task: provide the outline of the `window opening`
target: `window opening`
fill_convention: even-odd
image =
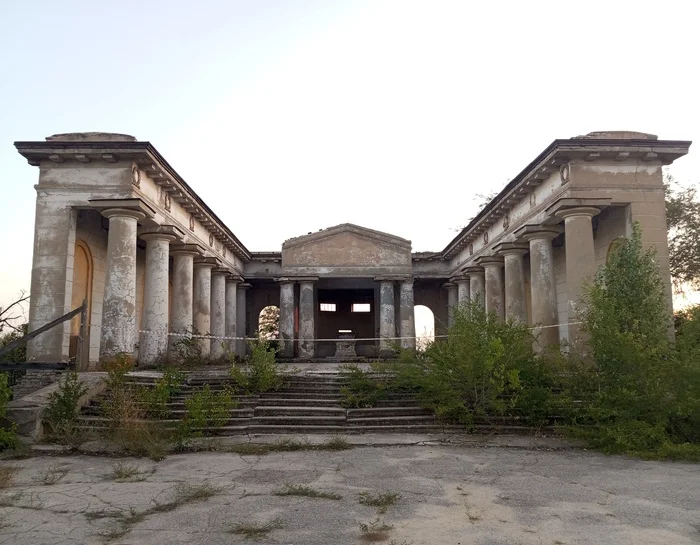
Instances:
[[[335,312],[336,310],[336,304],[334,303],[320,303],[320,311],[327,312]]]
[[[371,304],[369,303],[353,303],[352,306],[352,312],[362,313],[366,313],[371,311]]]

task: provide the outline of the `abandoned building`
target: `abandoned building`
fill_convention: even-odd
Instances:
[[[58,134],[39,141],[14,143],[30,165],[39,167],[29,323],[31,332],[88,301],[81,368],[88,368],[121,352],[132,354],[142,363],[152,363],[167,356],[178,340],[197,332],[203,352],[217,359],[230,349],[242,357],[247,349],[245,338],[254,337],[262,308],[276,305],[280,310],[279,332],[280,356],[301,359],[373,357],[390,351],[395,342],[408,349],[415,345],[414,305],[425,305],[434,313],[436,336],[447,334],[452,308],[465,300],[477,301],[500,318],[523,321],[535,327],[540,346],[577,338],[576,310],[583,281],[594,273],[618,238],[630,234],[634,221],[641,225],[645,245],[654,246],[671,303],[662,167],[687,153],[691,142],[662,140],[650,134],[631,132],[600,132],[555,141],[519,173],[442,251],[412,252],[410,240],[347,223],[284,241],[280,252],[251,252],[196,194],[150,143],[121,134],[97,133]],[[27,348],[30,361],[59,362],[75,358],[81,322],[77,317],[32,340]]]

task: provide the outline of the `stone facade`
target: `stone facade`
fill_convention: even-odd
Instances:
[[[280,308],[280,355],[289,358],[311,359],[334,356],[339,348],[363,357],[391,354],[393,346],[415,347],[414,305],[426,305],[436,317],[436,335],[446,334],[455,305],[474,300],[498,317],[530,324],[536,329],[540,346],[579,338],[576,321],[581,285],[605,259],[616,239],[630,234],[634,222],[640,223],[645,244],[655,248],[671,304],[662,168],[687,153],[691,142],[661,140],[645,133],[603,132],[553,142],[506,186],[442,251],[414,253],[409,240],[347,223],[285,241],[280,252],[250,252],[149,143],[109,132],[54,135],[41,142],[16,142],[18,151],[39,169],[29,325],[31,331],[64,314],[85,298],[89,305],[89,349],[82,367],[90,367],[121,352],[133,354],[139,362],[149,364],[175,355],[178,340],[197,331],[203,353],[217,360],[229,350],[245,356],[247,338],[254,336],[261,310],[270,304]],[[27,354],[35,361],[68,361],[75,353],[77,324],[67,323],[31,341]]]

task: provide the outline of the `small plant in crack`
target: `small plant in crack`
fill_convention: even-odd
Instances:
[[[140,465],[132,464],[128,464],[120,462],[112,466],[112,471],[105,475],[105,479],[120,482],[140,482],[145,480],[155,472],[155,467],[150,471],[141,471]]]
[[[103,538],[107,542],[113,541],[119,539],[124,536],[131,531],[130,527],[122,525],[109,529],[100,531],[97,535]]]
[[[336,500],[342,499],[342,496],[334,493],[320,491],[304,485],[299,485],[285,484],[283,489],[274,491],[273,494],[279,496],[300,496],[325,499]]]
[[[282,529],[284,525],[280,519],[275,519],[263,524],[255,523],[238,523],[229,530],[229,533],[241,535],[250,539],[258,539],[264,537],[272,531]]]
[[[217,487],[205,482],[205,483],[195,485],[187,483],[181,483],[176,486],[176,496],[174,503],[181,505],[188,502],[205,500],[220,493],[222,488]]]
[[[54,464],[34,477],[33,476],[33,481],[45,485],[53,485],[59,482],[68,474],[69,470],[58,465]]]
[[[465,507],[467,516],[469,520],[472,524],[482,519],[481,513],[474,511],[471,506],[465,503]]]
[[[401,496],[399,493],[391,492],[382,493],[375,495],[367,491],[359,492],[359,503],[367,506],[376,507],[379,514],[383,514],[387,512],[388,507],[394,504]]]
[[[393,529],[393,526],[387,524],[381,519],[378,518],[370,523],[360,523],[359,527],[362,534],[361,537],[364,541],[372,542],[385,541],[389,538],[388,532]]]
[[[14,477],[18,470],[18,468],[13,466],[2,466],[0,469],[0,489],[10,488]]]
[[[319,447],[320,450],[325,450],[338,451],[347,450],[352,448],[346,437],[337,436],[329,439],[325,441]]]

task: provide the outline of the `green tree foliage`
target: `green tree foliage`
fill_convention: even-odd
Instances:
[[[686,381],[697,375],[698,361],[688,353],[694,329],[682,333],[687,338],[675,348],[669,335],[671,319],[661,278],[651,250],[643,250],[639,226],[635,225],[632,237],[622,240],[613,249],[606,265],[600,268],[585,294],[584,328],[587,332],[595,367],[592,373],[581,373],[580,383],[587,383],[589,407],[588,415],[592,426],[583,433],[592,445],[608,452],[628,452],[651,456],[672,457],[678,452],[695,448],[690,444],[694,439],[689,430],[700,423],[697,417],[697,386]]]
[[[700,289],[700,201],[695,187],[683,187],[670,176],[666,176],[666,216],[667,220],[670,268],[671,274],[677,287],[687,284],[696,289]]]
[[[51,393],[48,400],[48,405],[43,416],[43,420],[48,428],[49,436],[59,440],[64,438],[73,434],[75,429],[80,410],[79,403],[80,398],[86,394],[88,390],[82,381],[80,381],[76,372],[69,372],[64,375],[63,381],[59,383],[59,389]]]
[[[520,371],[525,368],[533,369],[535,356],[532,348],[533,338],[525,326],[505,323],[488,314],[477,305],[464,305],[454,311],[454,318],[449,337],[445,341],[431,344],[426,350],[424,356],[416,358],[412,364],[402,364],[399,368],[398,387],[417,388],[419,398],[425,406],[434,409],[439,417],[467,424],[471,423],[474,415],[503,414],[514,402],[514,395],[521,390]]]
[[[8,374],[0,372],[0,421],[6,416],[7,405],[13,395],[8,384]],[[14,425],[9,429],[4,429],[0,427],[0,450],[19,447],[19,440],[16,433],[16,426]]]

